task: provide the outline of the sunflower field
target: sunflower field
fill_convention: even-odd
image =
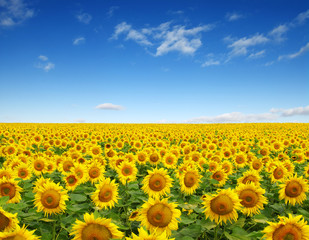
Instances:
[[[114,239],[137,240],[164,240],[168,239],[185,240],[203,239],[240,240],[268,239],[281,240],[309,240],[309,202],[308,197],[309,181],[309,124],[299,123],[219,124],[16,124],[11,124],[0,124],[0,240],[63,240],[67,239],[80,240],[103,240]]]

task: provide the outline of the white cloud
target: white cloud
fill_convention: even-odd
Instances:
[[[76,15],[76,17],[78,20],[79,21],[82,23],[87,24],[89,24],[92,19],[92,16],[90,14],[86,13],[83,13]]]
[[[136,30],[130,25],[125,22],[123,22],[117,25],[116,25],[114,33],[111,39],[118,39],[119,36],[123,34],[126,36],[124,40],[132,40],[141,45],[146,46],[156,46],[156,52],[153,56],[161,56],[168,53],[172,51],[177,51],[183,54],[192,54],[202,45],[200,33],[204,31],[208,31],[214,27],[211,25],[205,25],[187,29],[183,26],[178,25],[171,28],[171,22],[162,23],[158,27],[154,27],[144,28],[140,30]]]
[[[202,67],[206,67],[216,65],[220,65],[220,61],[215,60],[211,59],[209,60],[208,60],[202,64]]]
[[[111,18],[114,14],[114,13],[118,8],[119,10],[119,6],[113,6],[111,7],[110,7],[108,12],[107,13],[108,18]]]
[[[117,105],[110,103],[103,103],[105,104],[101,104],[95,107],[96,109],[109,110],[123,110],[124,108],[123,106]]]
[[[268,62],[267,62],[263,65],[267,67],[272,65],[276,62],[274,61],[270,61]]]
[[[309,50],[309,42],[297,52],[292,54],[284,55],[279,56],[278,59],[279,61],[285,59],[293,59],[297,57],[298,57],[303,54],[307,51]]]
[[[73,45],[79,45],[85,42],[85,38],[83,37],[79,37],[73,40]]]
[[[21,0],[1,0],[0,3],[0,8],[3,8],[0,14],[0,26],[8,27],[20,24],[24,22],[26,20],[33,17],[34,15],[34,11],[33,9],[29,9],[25,3]]]
[[[253,59],[260,58],[264,56],[266,51],[264,50],[254,53],[250,54],[249,57],[249,58]]]
[[[278,116],[274,114],[270,113],[254,114],[245,114],[238,112],[233,112],[231,113],[227,113],[215,116],[204,116],[188,120],[187,122],[195,123],[199,122],[218,123],[239,122],[253,122],[268,121],[277,119]]]
[[[49,57],[41,55],[37,57],[39,58],[37,59],[40,59],[40,62],[36,64],[35,65],[36,68],[42,69],[47,72],[48,72],[53,69],[55,68],[55,64],[51,62],[47,62],[48,58]]]
[[[309,17],[309,8],[308,10],[299,14],[298,15],[295,19],[295,22],[299,24],[303,24]]]
[[[262,34],[257,34],[252,37],[248,38],[246,37],[236,40],[227,47],[232,48],[231,52],[229,53],[230,57],[245,55],[247,55],[249,46],[250,47],[252,47],[254,46],[263,44],[269,41],[269,39]]]
[[[87,121],[84,119],[77,119],[73,122],[81,123],[85,123]]]
[[[49,58],[43,55],[40,55],[38,58],[43,61],[47,61],[48,59]]]
[[[272,113],[279,113],[282,115],[280,116],[286,117],[298,115],[309,115],[309,105],[305,107],[299,107],[287,109],[274,109],[274,108],[269,111]]]
[[[281,24],[283,25],[280,25],[276,27],[271,31],[269,33],[270,36],[274,38],[275,41],[280,42],[284,41],[286,38],[284,36],[289,29],[289,27],[285,24]]]
[[[226,16],[227,20],[230,21],[234,21],[239,19],[244,18],[244,16],[240,14],[236,13],[227,13]]]

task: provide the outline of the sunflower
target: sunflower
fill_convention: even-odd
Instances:
[[[146,227],[151,232],[155,232],[160,234],[166,231],[167,237],[171,235],[171,230],[178,230],[178,217],[180,219],[181,211],[177,209],[176,210],[177,204],[173,203],[168,203],[168,199],[164,199],[160,200],[158,199],[149,198],[148,202],[144,203],[140,211],[139,220],[141,221],[141,225]]]
[[[301,215],[293,217],[290,213],[288,217],[284,217],[280,216],[278,222],[266,222],[269,224],[263,231],[263,233],[265,233],[263,237],[267,240],[283,240],[287,239],[300,240],[305,240],[309,239],[309,225],[307,225],[307,220],[306,222],[303,218],[301,221],[302,216]]]
[[[129,220],[132,221],[137,221],[137,219],[138,219],[140,214],[139,210],[134,210],[136,211],[132,211],[129,217]]]
[[[241,207],[240,198],[239,200],[238,196],[233,189],[227,188],[229,189],[223,189],[217,192],[217,194],[208,195],[204,198],[203,203],[205,210],[203,211],[205,214],[206,218],[210,218],[210,220],[214,221],[218,224],[222,224],[222,222],[226,223],[228,221],[232,222],[232,220],[236,221],[238,217],[238,213],[237,212]]]
[[[143,150],[143,151],[138,152],[136,156],[136,162],[138,162],[140,164],[146,164],[147,160],[148,160],[148,156],[147,152]]]
[[[10,231],[14,229],[15,229],[19,222],[17,218],[17,213],[13,214],[5,211],[0,207],[0,232],[5,232]]]
[[[23,180],[27,180],[31,178],[32,176],[32,168],[28,165],[24,163],[22,163],[17,167],[16,167],[14,171],[17,177],[23,179]]]
[[[160,162],[161,158],[160,154],[156,153],[158,152],[152,152],[154,153],[150,153],[149,156],[149,163],[153,165],[158,165]]]
[[[115,183],[115,180],[112,180],[108,178],[104,178],[97,184],[96,185],[96,191],[92,194],[91,198],[95,205],[101,209],[104,208],[112,208],[118,201],[118,184]]]
[[[123,233],[119,231],[117,226],[115,224],[111,223],[111,219],[101,218],[102,217],[96,218],[94,217],[93,213],[91,214],[87,213],[82,217],[84,217],[84,221],[76,220],[76,221],[72,228],[73,232],[69,234],[71,235],[75,235],[76,236],[72,239],[75,240],[99,240],[118,239],[122,239],[124,235]]]
[[[138,230],[139,234],[138,237],[136,234],[132,233],[132,236],[133,238],[126,237],[126,240],[173,240],[174,238],[173,239],[169,239],[166,235],[166,231],[165,231],[160,234],[156,234],[158,233],[154,232],[150,234],[143,228],[139,228]]]
[[[166,153],[163,158],[163,162],[164,166],[168,168],[175,169],[177,164],[177,158],[174,154],[170,153]]]
[[[208,170],[211,172],[215,172],[219,166],[218,162],[213,160],[209,160],[208,163]]]
[[[38,157],[32,160],[32,165],[33,173],[38,176],[39,175],[41,175],[45,170],[46,166],[45,161],[42,157]]]
[[[53,214],[57,214],[62,212],[65,211],[66,207],[65,201],[68,200],[67,190],[63,189],[63,188],[59,183],[57,184],[49,180],[48,180],[40,186],[38,186],[37,191],[35,195],[34,205],[37,207],[37,211],[43,211],[45,216],[46,215]]]
[[[0,197],[7,196],[9,196],[9,199],[7,203],[16,203],[20,202],[21,198],[20,192],[22,191],[22,187],[21,189],[18,185],[18,181],[16,181],[12,179],[7,179],[6,177],[2,177],[4,178],[0,179]]]
[[[229,161],[228,160],[224,160],[221,164],[221,167],[224,171],[227,176],[231,175],[233,172],[233,164]]]
[[[284,199],[286,204],[289,203],[293,205],[297,204],[295,203],[301,204],[305,199],[306,201],[306,192],[308,192],[308,184],[306,180],[301,176],[302,177],[297,178],[297,175],[289,177],[283,184],[280,184],[279,197],[280,200]]]
[[[15,172],[11,171],[10,169],[2,168],[0,170],[0,179],[4,178],[5,177],[7,179],[15,179],[16,177],[16,176]]]
[[[87,182],[89,177],[88,178],[87,171],[87,167],[83,164],[79,163],[75,163],[73,167],[69,170],[76,175],[80,183],[81,184]]]
[[[196,190],[199,186],[199,184],[201,181],[201,177],[197,169],[196,168],[188,167],[185,171],[180,177],[179,182],[180,180],[181,192],[188,194],[186,195],[192,195]]]
[[[271,172],[271,182],[273,183],[279,181],[284,181],[284,180],[288,175],[289,174],[283,163],[282,163],[278,161],[276,163],[276,167],[273,168]]]
[[[309,164],[307,164],[307,165],[304,169],[304,174],[306,178],[309,178]]]
[[[74,191],[76,188],[80,183],[79,182],[79,178],[75,175],[77,174],[71,173],[66,173],[64,177],[64,181],[66,184],[66,189],[70,191]]]
[[[263,168],[264,166],[262,160],[255,157],[250,164],[251,171],[252,170],[254,170],[260,172]]]
[[[35,235],[34,234],[35,230],[31,231],[28,231],[24,225],[21,229],[19,225],[17,225],[15,229],[11,231],[7,232],[0,232],[0,240],[38,240],[41,238]]]
[[[149,170],[148,171],[148,175],[144,178],[142,182],[143,185],[141,189],[151,197],[160,196],[165,195],[170,193],[170,188],[172,187],[172,183],[173,179],[169,176],[167,170],[163,168],[159,168],[161,169],[153,169],[153,171]]]
[[[254,183],[251,183],[247,184],[240,184],[235,190],[237,193],[243,207],[242,211],[245,215],[250,216],[254,214],[259,214],[260,212],[264,207],[263,205],[268,203],[267,202],[267,198],[262,194],[265,194],[265,190],[259,187],[257,187]]]
[[[234,161],[237,167],[238,168],[242,168],[246,165],[247,161],[247,159],[245,155],[246,154],[241,153],[241,154],[236,155]]]
[[[120,182],[124,185],[128,182],[135,181],[136,179],[137,171],[138,171],[136,167],[135,163],[131,162],[123,161],[120,165],[116,170],[117,171]]]
[[[244,172],[242,177],[238,178],[237,180],[238,184],[243,183],[243,184],[247,184],[252,182],[256,185],[259,186],[260,184],[260,174],[259,176],[258,172],[251,170],[247,170],[249,171]]]
[[[99,163],[95,161],[91,161],[93,162],[88,166],[87,172],[88,178],[92,184],[99,182],[104,176],[103,173],[105,172],[105,168]]]
[[[211,174],[211,178],[216,180],[220,183],[216,184],[213,185],[217,187],[222,187],[226,183],[227,177],[227,176],[224,170],[220,167],[215,171],[214,171],[212,175]]]

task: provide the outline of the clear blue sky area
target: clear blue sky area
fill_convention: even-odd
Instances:
[[[309,2],[300,0],[281,1],[258,0],[247,1],[221,0],[217,1],[147,0],[134,1],[128,0],[117,1],[35,0],[0,0],[0,122],[51,122],[66,123],[83,122],[96,123],[203,123],[226,122],[309,122]]]

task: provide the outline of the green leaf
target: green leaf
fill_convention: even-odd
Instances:
[[[192,219],[185,215],[184,215],[182,216],[181,217],[181,223],[188,224],[190,224],[196,221]]]
[[[183,230],[179,231],[179,234],[183,235],[181,236],[186,236],[194,238],[198,237],[201,233],[201,226],[199,225],[191,225],[187,227],[182,229]]]
[[[252,218],[254,222],[259,223],[267,223],[267,221],[269,221],[267,217],[265,215],[261,214],[257,215],[256,215]]]
[[[54,222],[57,220],[53,219],[45,218],[41,218],[40,221],[49,222]]]
[[[226,232],[224,232],[224,234],[227,238],[229,240],[251,240],[251,238],[247,236],[236,234],[232,233],[234,234],[230,234]]]
[[[74,201],[79,202],[83,202],[87,200],[87,197],[85,195],[79,194],[71,194],[69,195],[71,200]]]
[[[6,204],[9,199],[9,196],[3,196],[5,197],[1,197],[0,200],[0,206],[2,206]]]

